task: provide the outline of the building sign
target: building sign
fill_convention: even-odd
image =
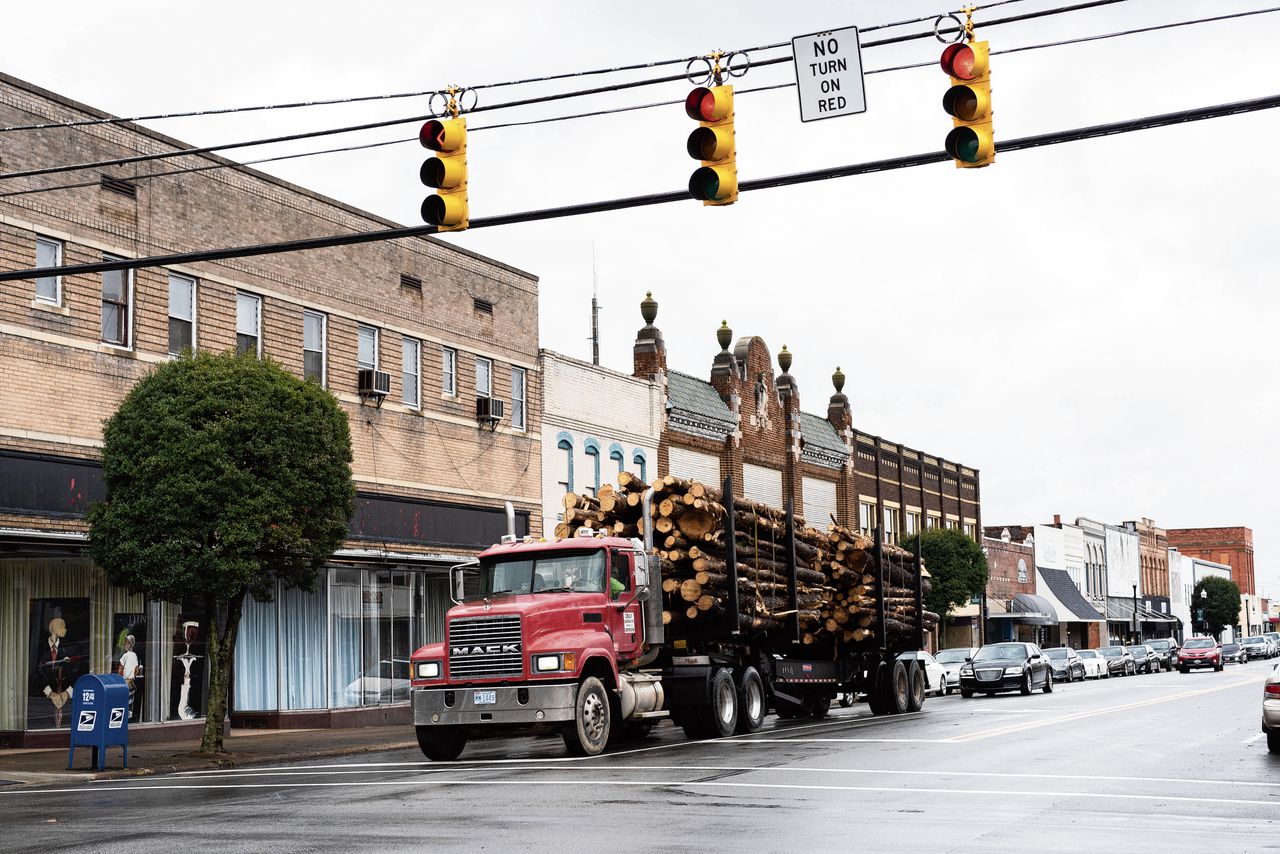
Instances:
[[[792,41],[793,53],[802,122],[806,122],[865,112],[866,107],[858,28],[850,27],[842,29],[795,37]]]

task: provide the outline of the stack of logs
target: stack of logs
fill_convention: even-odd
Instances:
[[[742,630],[768,632],[783,629],[792,614],[798,617],[804,644],[833,639],[854,643],[875,637],[875,570],[871,539],[832,522],[824,533],[795,518],[796,604],[793,611],[788,598],[785,512],[758,502],[735,497],[732,502],[738,575],[738,625]],[[642,536],[642,493],[652,485],[654,544],[661,559],[665,625],[721,617],[730,604],[723,524],[728,511],[721,491],[692,480],[664,476],[647,485],[632,473],[620,473],[617,488],[602,486],[596,497],[566,493],[564,521],[556,526],[556,538],[572,537],[578,527],[586,526],[617,537]],[[885,545],[882,550],[885,573],[885,625],[890,638],[915,632],[918,618],[914,592],[916,574],[913,555],[898,546]],[[925,629],[937,624],[937,615],[924,610]]]

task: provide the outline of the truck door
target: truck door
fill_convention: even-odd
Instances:
[[[615,551],[610,553],[610,577],[608,587],[609,602],[606,608],[606,623],[612,635],[617,656],[624,658],[635,657],[643,643],[643,624],[640,601],[636,594],[632,553]]]

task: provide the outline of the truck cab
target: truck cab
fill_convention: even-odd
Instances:
[[[426,645],[412,655],[412,710],[420,746],[429,759],[456,759],[469,738],[558,728],[571,752],[592,756],[604,750],[614,721],[664,715],[660,679],[633,672],[647,648],[646,612],[660,635],[661,603],[651,604],[645,550],[639,540],[596,536],[580,536],[553,542],[511,539],[482,553],[475,564],[455,568],[451,574],[451,594],[457,604],[446,613],[445,642]]]

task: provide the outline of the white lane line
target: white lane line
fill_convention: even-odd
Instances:
[[[1243,742],[1244,745],[1251,745],[1263,738],[1267,734],[1263,732],[1260,732]]]
[[[703,773],[725,772],[878,775],[973,778],[986,778],[1020,780],[1042,779],[1110,783],[1152,783],[1169,785],[1230,786],[1280,790],[1280,783],[1223,779],[1154,777],[1125,775],[996,772],[990,771],[966,771],[942,768],[933,769],[835,768],[818,766],[652,765],[631,765],[572,767],[529,764],[525,766],[503,769],[518,772],[536,772],[599,771],[603,772],[632,771],[685,771]],[[252,770],[230,775],[235,777],[332,776],[384,773],[412,773],[419,770],[414,768],[330,770],[316,771],[304,768],[299,770],[261,772]],[[210,775],[206,777],[187,777],[182,779],[227,779]]]
[[[402,780],[389,781],[363,781],[305,782],[288,784],[288,788],[313,788],[398,787],[441,788],[452,786],[499,786],[618,787],[664,789],[716,788],[723,789],[755,789],[759,790],[861,792],[901,795],[924,794],[1045,798],[1078,798],[1210,804],[1280,808],[1280,800],[1251,800],[1182,796],[1140,795],[1136,794],[1062,791],[996,790],[907,787],[753,783],[737,781],[655,781],[579,780],[554,781],[542,780],[503,780],[497,781],[462,779]],[[106,791],[220,789],[227,790],[254,790],[281,787],[271,783],[236,783],[196,784],[182,783],[133,786],[110,786],[67,789],[32,789],[0,791],[0,795],[98,793]]]
[[[920,738],[891,738],[828,737],[824,738],[796,738],[792,739],[778,738],[731,742],[712,740],[703,743],[709,745],[742,746],[760,744],[790,744],[813,743],[897,743],[920,744],[952,744],[956,743],[955,739],[949,738],[940,739]]]

